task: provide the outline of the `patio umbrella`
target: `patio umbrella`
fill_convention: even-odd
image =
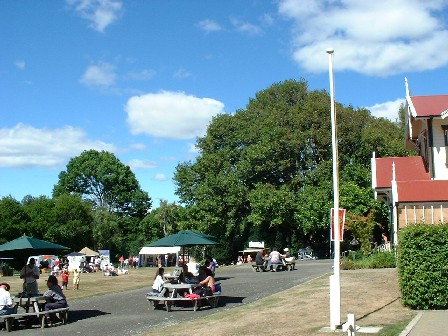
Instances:
[[[65,257],[80,256],[85,256],[85,254],[84,253],[76,252],[72,252],[63,256]]]
[[[61,245],[31,237],[25,235],[1,245],[0,246],[0,256],[19,256],[24,257],[30,254],[34,255],[38,255],[49,254],[68,249],[67,247]]]
[[[186,247],[202,245],[216,245],[220,243],[213,241],[214,237],[189,230],[183,230],[173,234],[172,234],[162,238],[146,246],[151,247],[159,247],[178,246],[182,246],[182,255],[185,255],[185,249]]]
[[[220,244],[213,240],[214,237],[196,232],[189,230],[183,230],[173,234],[169,235],[146,246],[152,247],[156,247],[179,246],[184,247],[202,245],[215,245]]]

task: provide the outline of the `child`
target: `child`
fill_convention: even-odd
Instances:
[[[65,289],[67,290],[68,288],[69,274],[67,269],[65,268],[64,268],[61,275],[62,281],[62,285],[63,289]]]
[[[73,271],[74,275],[73,282],[74,288],[72,289],[76,290],[79,290],[80,274],[78,269],[76,267]]]

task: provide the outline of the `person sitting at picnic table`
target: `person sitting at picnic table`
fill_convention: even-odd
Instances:
[[[178,278],[178,282],[181,283],[195,283],[195,279],[194,275],[190,272],[189,273],[188,268],[186,264],[182,265],[182,271],[179,275]]]
[[[255,264],[259,266],[263,266],[263,269],[267,268],[266,267],[266,261],[264,256],[263,255],[262,250],[261,250],[259,251],[258,251],[255,257]]]
[[[215,280],[210,270],[208,269],[204,266],[200,266],[199,271],[199,285],[203,286],[202,287],[198,287],[195,291],[196,294],[204,296],[212,295],[216,290],[215,287]]]
[[[40,271],[38,267],[36,266],[34,258],[30,258],[29,263],[22,268],[20,272],[20,279],[23,279],[24,282],[23,287],[23,291],[27,293],[28,294],[35,295],[39,293],[38,288],[37,279],[39,279],[40,275]]]
[[[277,265],[282,264],[283,264],[281,259],[282,257],[280,253],[276,250],[274,249],[269,255],[268,269],[269,267],[273,273],[274,272],[275,272],[277,268]]]
[[[158,294],[160,294],[162,291],[165,283],[169,282],[169,280],[164,280],[163,277],[164,272],[164,268],[161,267],[157,269],[152,287],[152,292]],[[165,292],[165,296],[167,296],[169,292]]]
[[[9,315],[14,313],[14,309],[12,300],[11,296],[9,292],[11,286],[7,283],[0,283],[0,315]]]
[[[44,294],[47,302],[44,309],[47,313],[45,315],[45,319],[47,323],[52,322],[57,322],[55,314],[51,314],[50,311],[54,309],[63,308],[67,307],[67,303],[66,298],[61,288],[58,284],[58,281],[55,275],[50,275],[47,281],[47,285],[48,289]]]
[[[190,257],[189,260],[188,264],[187,262],[188,271],[192,273],[193,275],[197,276],[198,274],[199,265],[193,257]]]

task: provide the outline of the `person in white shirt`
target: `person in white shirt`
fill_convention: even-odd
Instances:
[[[152,286],[152,292],[158,294],[160,294],[162,291],[165,283],[169,281],[168,280],[164,280],[163,277],[164,272],[164,268],[160,267],[156,272],[154,282]]]
[[[8,315],[14,313],[14,310],[12,301],[11,296],[9,292],[11,286],[7,283],[0,283],[0,315]]]
[[[281,255],[278,251],[274,250],[269,254],[269,258],[268,268],[270,268],[272,269],[270,270],[275,272],[278,264],[282,264]]]
[[[24,279],[24,291],[29,294],[36,295],[34,294],[39,294],[38,289],[37,278],[38,280],[40,276],[40,272],[39,268],[35,265],[35,260],[34,258],[30,258],[29,263],[23,267],[20,273],[20,279]]]

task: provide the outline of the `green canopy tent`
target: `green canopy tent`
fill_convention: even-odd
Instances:
[[[214,237],[204,234],[189,230],[183,230],[173,234],[169,235],[158,240],[146,246],[151,247],[163,247],[178,246],[182,247],[182,255],[186,254],[184,250],[187,247],[203,245],[218,245],[219,243],[214,240],[213,241]]]
[[[65,250],[70,249],[61,245],[31,237],[24,235],[9,242],[0,245],[0,256],[5,257],[14,257],[19,259],[26,260],[28,256],[33,255],[40,255],[56,253]]]

